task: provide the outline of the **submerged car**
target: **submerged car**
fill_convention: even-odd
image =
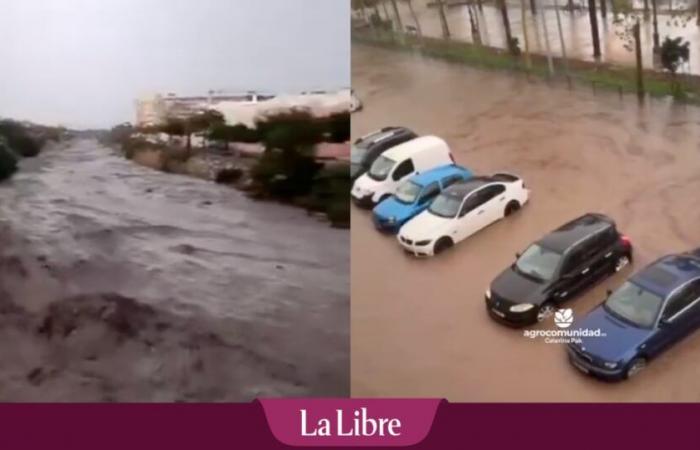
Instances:
[[[522,207],[528,200],[529,192],[525,187],[522,179],[512,174],[499,173],[492,176],[483,177],[474,177],[466,181],[452,185],[444,191],[432,202],[428,208],[401,227],[397,237],[399,244],[408,252],[416,256],[432,256],[444,251],[494,222],[508,216]]]
[[[631,377],[639,373],[650,360],[700,327],[700,248],[695,251],[662,257],[634,275],[614,292],[609,293],[608,298],[581,320],[574,323],[574,330],[600,330],[600,333],[582,337],[579,341],[570,343],[567,349],[569,361],[580,371],[606,379],[617,380]]]
[[[417,134],[408,128],[390,126],[392,127],[386,127],[364,136],[356,140],[351,147],[351,179],[355,180],[369,170],[373,162],[385,151],[393,147],[413,139],[417,137]]]
[[[394,194],[402,182],[413,176],[443,165],[455,163],[447,142],[436,136],[421,136],[393,147],[381,154],[374,162],[367,173],[355,180],[351,192],[351,197],[354,203],[360,207],[370,208]]]
[[[472,171],[457,165],[451,164],[436,168],[412,177],[401,184],[394,195],[378,204],[373,211],[373,220],[376,228],[381,231],[396,233],[402,225],[429,207],[430,203],[444,190],[455,183],[465,181],[473,176]]]
[[[503,323],[518,326],[530,325],[544,320],[554,314],[557,307],[611,274],[620,271],[632,261],[632,246],[629,238],[619,233],[613,220],[602,214],[589,213],[573,220],[552,231],[531,245],[521,254],[517,255],[516,261],[496,277],[485,294],[486,308],[491,317]]]

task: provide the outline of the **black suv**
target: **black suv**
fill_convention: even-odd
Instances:
[[[410,140],[416,138],[417,134],[405,127],[386,127],[357,139],[352,146],[351,151],[351,177],[353,181],[358,178],[368,170],[377,157],[390,148]]]
[[[495,279],[486,293],[486,307],[489,314],[498,321],[513,325],[529,325],[543,320],[553,314],[558,305],[570,299],[604,278],[620,270],[630,263],[632,258],[632,247],[629,238],[619,233],[613,220],[604,215],[589,213],[565,224],[529,246],[522,254],[518,254],[515,262]]]

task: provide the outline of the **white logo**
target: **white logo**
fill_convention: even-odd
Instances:
[[[565,309],[560,309],[555,312],[554,317],[554,321],[556,326],[563,329],[569,328],[573,322],[573,312],[571,308]]]

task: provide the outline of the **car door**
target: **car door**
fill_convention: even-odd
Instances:
[[[400,183],[402,181],[415,173],[415,168],[411,157],[397,164],[392,173],[390,178],[391,182],[391,186],[388,188],[387,192],[393,194]]]
[[[666,302],[657,322],[656,326],[657,330],[653,337],[647,341],[645,350],[649,356],[653,356],[684,337],[696,329],[700,323],[700,281],[696,280],[687,284],[673,294]]]
[[[416,212],[425,210],[435,198],[439,195],[441,191],[439,183],[435,181],[424,188],[421,192],[416,205]]]
[[[608,228],[589,238],[583,255],[584,265],[586,265],[590,274],[590,282],[593,283],[609,272],[608,262],[612,259],[608,254],[611,250],[611,244],[609,240]]]
[[[485,216],[486,226],[502,218],[504,213],[506,202],[506,189],[504,185],[500,184],[493,184],[484,188],[482,194],[483,202],[480,208]]]
[[[470,236],[486,226],[488,219],[483,209],[481,208],[484,202],[485,196],[482,188],[469,194],[463,202],[457,220],[456,235],[457,241],[462,240]]]
[[[586,244],[586,242],[582,242],[568,250],[565,255],[556,289],[554,293],[554,299],[558,302],[566,301],[579,293],[587,287],[590,282],[592,275],[590,266],[585,259],[585,255],[589,248]]]

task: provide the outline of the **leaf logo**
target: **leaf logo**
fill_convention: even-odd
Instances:
[[[573,322],[573,312],[571,308],[565,309],[560,309],[555,312],[554,317],[554,321],[556,326],[560,328],[567,328],[571,326]]]

